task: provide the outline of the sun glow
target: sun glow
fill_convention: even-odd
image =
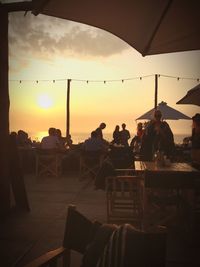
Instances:
[[[43,108],[47,109],[51,107],[52,107],[53,103],[53,101],[51,97],[47,94],[42,94],[40,95],[39,96],[37,100],[38,104],[41,108]]]

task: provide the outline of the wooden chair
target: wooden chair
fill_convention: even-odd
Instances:
[[[76,207],[73,205],[69,205],[67,214],[63,244],[62,246],[54,250],[48,252],[42,255],[26,265],[25,267],[42,267],[51,266],[56,267],[59,263],[59,267],[61,261],[63,267],[69,267],[71,260],[71,250],[77,251],[82,254],[84,253],[89,242],[93,232],[96,228],[96,222],[93,223],[76,210]]]
[[[107,222],[118,223],[120,224],[125,223],[131,223],[135,225],[140,228],[142,227],[143,209],[143,179],[138,176],[115,176],[111,177],[106,177],[106,191],[107,213]]]
[[[125,262],[131,262],[131,266],[145,267],[148,266],[165,267],[166,238],[166,234],[162,232],[148,233],[136,230],[135,228],[131,229],[128,225],[121,226],[127,228],[126,236],[124,235],[124,231],[121,231],[124,237],[123,246],[121,237],[115,234],[115,241],[113,239],[112,233],[116,230],[119,234],[120,230],[116,225],[107,224],[103,224],[96,222],[93,223],[76,210],[75,206],[69,205],[68,210],[64,238],[62,246],[39,257],[28,264],[24,267],[44,267],[48,266],[52,267],[61,266],[70,267],[71,259],[71,250],[74,250],[83,254],[82,266],[97,266],[97,262],[106,254],[104,252],[108,244],[112,250],[113,256],[120,257],[122,251],[123,255],[121,259]],[[111,241],[112,240],[118,244],[118,252],[115,247]]]
[[[104,156],[101,152],[97,151],[83,151],[80,156],[80,180],[85,180],[83,179],[91,178],[95,179],[96,176],[101,167],[104,157]]]
[[[39,178],[43,176],[54,176],[57,178],[60,176],[61,172],[62,155],[57,151],[56,150],[38,149],[36,151],[36,177]]]

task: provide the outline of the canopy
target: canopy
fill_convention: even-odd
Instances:
[[[181,99],[176,103],[178,104],[193,104],[199,106],[200,106],[200,84],[198,84],[198,85],[188,91],[186,95]]]
[[[127,42],[144,56],[148,55],[200,49],[200,26],[199,19],[200,1],[192,0],[155,0],[151,1],[147,0],[127,0],[123,1],[109,0],[53,0],[33,0],[33,13],[36,15],[40,13],[86,24],[98,27],[112,33]]]
[[[157,109],[161,111],[162,115],[162,119],[167,120],[177,120],[181,119],[190,120],[191,118],[175,109],[168,106],[167,103],[162,101],[163,102],[159,103]],[[144,114],[135,120],[149,120],[153,119],[153,115],[155,110],[154,108]]]

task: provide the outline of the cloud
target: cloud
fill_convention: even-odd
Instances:
[[[105,31],[92,27],[78,23],[41,15],[36,17],[31,14],[24,15],[21,13],[11,13],[9,20],[9,41],[11,54],[17,61],[24,57],[28,54],[36,58],[50,60],[57,56],[66,56],[84,58],[107,57],[120,53],[129,48],[128,44],[121,40],[117,37]]]

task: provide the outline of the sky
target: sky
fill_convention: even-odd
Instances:
[[[105,122],[107,126],[105,130],[106,133],[112,132],[117,124],[125,123],[133,136],[136,130],[136,118],[154,107],[154,74],[162,74],[158,80],[158,103],[165,101],[170,106],[191,117],[199,111],[199,107],[192,105],[177,105],[176,102],[185,95],[188,90],[198,84],[197,80],[200,76],[200,51],[195,51],[165,54],[142,57],[140,53],[119,38],[105,31],[86,25],[42,15],[34,16],[30,13],[15,12],[9,15],[9,81],[10,103],[10,131],[17,131],[21,128],[30,134],[36,136],[36,132],[46,132],[49,127],[60,128],[65,136],[66,118],[66,103],[67,79],[71,79],[70,110],[70,123],[71,133],[83,132],[90,132],[98,127],[101,122]],[[168,121],[174,133],[190,135],[192,121],[178,120],[180,121]],[[164,77],[163,75],[171,76],[176,78]],[[194,79],[180,79],[188,77]]]

